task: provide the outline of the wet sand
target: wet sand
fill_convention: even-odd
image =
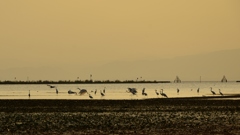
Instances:
[[[206,98],[183,98],[165,99],[161,98],[157,99],[137,100],[35,100],[31,99],[27,100],[0,100],[0,134],[180,134],[184,135],[189,134],[240,134],[240,102],[239,97],[235,100],[230,100],[226,98]]]

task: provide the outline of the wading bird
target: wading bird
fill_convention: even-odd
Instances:
[[[56,87],[56,94],[58,94],[58,89]]]
[[[50,85],[48,83],[47,87],[48,86],[51,88],[56,88],[56,86]]]
[[[134,95],[138,94],[137,93],[137,89],[135,88],[128,88],[128,91],[126,92],[132,93]]]
[[[105,95],[100,89],[101,96],[105,96]]]
[[[197,91],[198,94],[200,89],[200,88],[198,88]]]
[[[94,98],[89,94],[89,98],[92,99]]]
[[[223,97],[223,94],[219,88],[219,92]]]
[[[83,94],[88,93],[86,89],[82,89],[78,88],[80,90],[79,93],[81,95],[85,95]]]
[[[94,93],[96,96],[97,90],[97,88]]]
[[[164,97],[168,98],[168,97],[164,92],[163,94],[163,89],[161,89],[162,91],[160,94]]]
[[[212,89],[212,87],[209,88],[211,88],[210,92],[211,91],[213,95],[217,95],[216,94]]]
[[[158,90],[155,90],[156,95],[158,95],[160,94],[156,91]]]
[[[71,91],[73,90],[68,90],[68,94],[76,94],[78,93]]]
[[[177,92],[179,95],[179,91],[180,91],[177,87]]]
[[[143,96],[145,92],[145,88],[143,88],[142,90],[142,94]]]
[[[145,93],[145,88],[143,88],[142,93],[142,95],[147,96],[147,93]]]
[[[30,97],[30,89],[29,92],[28,96]]]
[[[104,94],[105,92],[105,88],[107,87],[104,87],[103,92]]]

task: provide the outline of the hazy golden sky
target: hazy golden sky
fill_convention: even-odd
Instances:
[[[68,1],[64,0],[17,0],[13,1],[7,0],[0,0],[0,58],[3,62],[6,59],[14,59],[28,62],[40,66],[53,61],[57,63],[66,62],[74,62],[82,64],[96,64],[118,60],[154,59],[163,58],[170,58],[178,56],[197,54],[228,49],[240,48],[240,0],[117,0],[72,0]]]

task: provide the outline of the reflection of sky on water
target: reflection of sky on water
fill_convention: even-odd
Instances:
[[[30,89],[31,95],[30,99],[89,99],[88,94],[81,95],[68,94],[68,89],[73,91],[78,92],[80,91],[76,88],[86,89],[91,95],[94,99],[135,99],[156,98],[162,98],[159,94],[159,96],[156,95],[155,90],[159,91],[164,88],[164,93],[166,93],[169,98],[174,97],[195,97],[208,96],[212,96],[210,89],[211,86],[215,92],[219,95],[219,89],[221,89],[221,92],[226,95],[229,94],[236,94],[240,93],[239,89],[240,87],[240,83],[232,82],[225,83],[217,82],[184,82],[180,83],[159,83],[147,84],[143,83],[137,84],[56,84],[58,91],[57,95],[55,88],[50,88],[46,85],[0,85],[0,99],[28,99],[28,93]],[[138,92],[136,96],[126,92],[128,87],[132,87],[137,88]],[[106,91],[105,96],[101,96],[100,91],[104,89],[106,86]],[[145,88],[145,92],[149,95],[143,97],[142,93],[142,89]],[[181,89],[180,90],[179,95],[177,92],[177,88]],[[196,93],[198,88],[200,88],[200,93]],[[94,93],[97,88],[97,94]]]

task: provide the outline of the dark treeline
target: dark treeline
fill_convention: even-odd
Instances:
[[[141,81],[127,80],[123,81],[117,80],[114,81],[110,80],[102,80],[104,81],[98,80],[93,80],[95,81],[91,80],[64,80],[54,81],[46,80],[30,81],[11,81],[7,80],[5,81],[0,81],[0,84],[90,84],[107,83],[170,83],[170,81],[155,81],[157,80],[151,81],[147,81],[143,80]]]

